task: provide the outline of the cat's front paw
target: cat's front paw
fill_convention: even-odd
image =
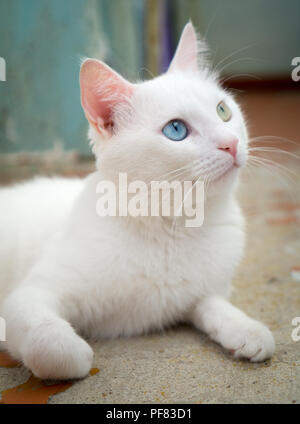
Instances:
[[[69,327],[59,326],[41,326],[30,331],[23,349],[22,355],[24,364],[32,371],[34,375],[42,379],[72,379],[83,378],[88,374],[92,364],[93,352],[90,346]]]
[[[221,343],[224,347],[231,351],[235,358],[246,358],[253,362],[258,362],[263,361],[269,358],[273,355],[275,348],[274,338],[270,330],[266,326],[259,322],[254,320],[250,320],[240,325],[233,325],[229,331],[223,335]]]

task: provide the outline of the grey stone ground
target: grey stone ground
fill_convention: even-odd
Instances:
[[[291,322],[294,317],[300,316],[300,281],[294,280],[291,275],[291,267],[300,266],[300,208],[299,177],[287,187],[263,169],[244,176],[240,192],[241,202],[248,219],[248,242],[246,254],[234,280],[235,289],[231,301],[250,315],[266,323],[274,333],[276,344],[276,352],[271,360],[256,365],[245,361],[233,360],[229,354],[202,334],[187,326],[181,326],[168,330],[164,333],[112,341],[101,341],[92,344],[95,352],[94,366],[100,369],[99,373],[76,383],[66,391],[52,397],[49,403],[167,403],[174,402],[215,403],[300,403],[300,342],[294,342],[290,336],[294,328]],[[23,368],[0,368],[0,391],[17,385],[27,380],[30,374]],[[284,164],[296,170],[300,167],[296,162],[290,161]]]

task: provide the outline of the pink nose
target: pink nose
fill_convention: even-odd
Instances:
[[[232,155],[234,159],[236,156],[237,151],[238,139],[235,137],[233,137],[228,140],[225,140],[220,143],[219,142],[218,149],[221,150],[226,151]]]

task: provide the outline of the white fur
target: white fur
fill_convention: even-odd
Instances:
[[[88,374],[92,361],[92,350],[82,337],[93,338],[139,334],[181,321],[190,322],[226,348],[234,351],[237,357],[245,357],[254,361],[267,359],[274,352],[274,343],[270,330],[228,303],[232,276],[243,253],[244,241],[243,217],[235,199],[235,189],[239,171],[233,167],[233,158],[227,152],[217,149],[218,140],[225,134],[232,134],[239,139],[237,162],[241,167],[247,159],[247,133],[243,118],[238,106],[232,97],[218,86],[217,82],[205,72],[169,72],[151,81],[137,84],[133,96],[127,102],[114,110],[114,131],[110,139],[103,139],[94,127],[89,130],[97,160],[97,171],[84,180],[39,179],[0,191],[0,257],[1,269],[0,292],[2,302],[0,312],[7,322],[7,340],[3,345],[14,357],[23,361],[39,378],[80,378]],[[189,179],[200,176],[210,180],[205,205],[205,220],[201,228],[186,228],[179,218],[174,230],[172,217],[99,217],[96,213],[96,184],[103,179],[117,181],[118,172],[128,172],[129,179],[149,182],[190,163],[192,165],[179,177]],[[184,141],[176,143],[169,140],[161,133],[161,128],[173,118],[183,119],[191,129],[189,137]],[[232,120],[224,123],[216,113],[216,105],[224,99],[232,111]]]

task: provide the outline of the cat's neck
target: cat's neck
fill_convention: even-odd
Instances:
[[[129,231],[138,233],[145,237],[159,237],[161,236],[179,238],[195,233],[199,233],[217,225],[221,225],[226,222],[236,204],[235,195],[235,189],[232,189],[217,195],[207,196],[204,200],[204,219],[202,224],[190,227],[186,225],[186,221],[189,217],[183,214],[182,216],[165,216],[161,215],[152,217],[150,213],[148,216],[133,216],[129,213],[125,216],[121,216],[117,206],[115,216],[109,217],[109,222],[114,222],[114,225],[119,225]],[[78,204],[85,209],[93,210],[93,214],[95,214],[95,208],[96,204],[99,199],[99,183],[106,182],[114,183],[116,194],[119,190],[118,181],[109,180],[104,176],[102,172],[98,170],[87,178],[87,186],[85,192],[87,197],[79,200]],[[89,204],[93,201],[93,207]]]

